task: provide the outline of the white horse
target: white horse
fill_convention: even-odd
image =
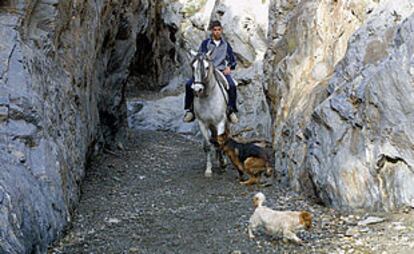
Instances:
[[[226,79],[222,73],[214,68],[212,61],[210,57],[211,52],[204,54],[199,54],[195,56],[191,64],[194,80],[192,87],[195,97],[193,107],[194,113],[198,121],[204,140],[204,150],[207,156],[207,163],[205,173],[206,177],[212,177],[212,164],[211,159],[213,149],[216,149],[216,153],[220,162],[220,166],[222,170],[226,167],[226,163],[223,157],[222,152],[211,143],[211,139],[215,139],[219,135],[223,134],[228,128],[227,107],[228,95],[224,86],[227,85]]]

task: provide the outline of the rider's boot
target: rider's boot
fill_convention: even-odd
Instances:
[[[194,113],[190,110],[187,110],[183,118],[183,121],[187,123],[194,121],[195,119]]]
[[[195,117],[192,109],[193,107],[193,102],[194,96],[192,92],[191,86],[193,82],[193,79],[191,79],[187,81],[185,88],[185,108],[186,112],[183,118],[183,121],[187,123],[194,121]]]
[[[239,120],[236,114],[236,109],[235,111],[232,107],[228,107],[227,112],[228,117],[231,123],[233,124],[237,124]]]
[[[227,111],[228,118],[232,124],[234,124],[238,123],[239,120],[236,114],[237,110],[236,104],[237,98],[237,91],[236,86],[233,80],[230,75],[226,75],[226,78],[229,84],[229,88],[228,92],[229,98],[228,104]]]

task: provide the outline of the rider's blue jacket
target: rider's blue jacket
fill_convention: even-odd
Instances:
[[[211,58],[212,56],[214,66],[221,71],[225,69],[226,66],[229,66],[233,71],[235,68],[237,63],[231,46],[227,41],[222,38],[221,39],[219,44],[217,47],[216,45],[212,39],[213,38],[208,38],[201,43],[199,50],[200,53],[206,53],[210,50],[214,50],[212,52]]]

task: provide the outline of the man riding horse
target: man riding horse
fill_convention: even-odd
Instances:
[[[237,94],[236,86],[231,76],[231,70],[234,70],[236,66],[236,60],[231,46],[222,36],[223,29],[219,21],[213,21],[210,26],[211,32],[211,37],[202,42],[199,48],[199,53],[204,54],[211,51],[211,57],[214,67],[223,73],[229,85],[228,95],[229,97],[227,108],[228,117],[232,123],[237,123],[238,119],[236,114],[237,110],[236,104]],[[186,83],[185,106],[186,112],[183,121],[186,122],[192,122],[195,118],[193,110],[193,105],[194,95],[191,87],[194,81],[194,76]]]

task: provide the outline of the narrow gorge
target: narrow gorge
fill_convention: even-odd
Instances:
[[[49,245],[63,236],[64,229],[70,225],[80,198],[81,185],[90,164],[104,152],[123,148],[119,140],[141,149],[139,137],[131,144],[130,131],[159,131],[178,134],[197,139],[200,135],[197,124],[182,123],[184,84],[190,76],[191,50],[197,50],[201,41],[209,35],[208,26],[211,20],[220,20],[224,28],[224,36],[232,44],[238,63],[234,76],[238,84],[238,102],[240,122],[230,130],[247,138],[262,138],[273,144],[275,167],[280,183],[271,190],[290,190],[337,212],[392,212],[414,206],[414,59],[414,2],[409,0],[201,0],[106,0],[84,1],[46,0],[2,0],[0,4],[0,253],[46,253]],[[193,146],[187,141],[177,141],[186,146]],[[297,207],[310,207],[296,201]],[[137,135],[147,142],[147,136]],[[236,185],[231,190],[240,191]]]

